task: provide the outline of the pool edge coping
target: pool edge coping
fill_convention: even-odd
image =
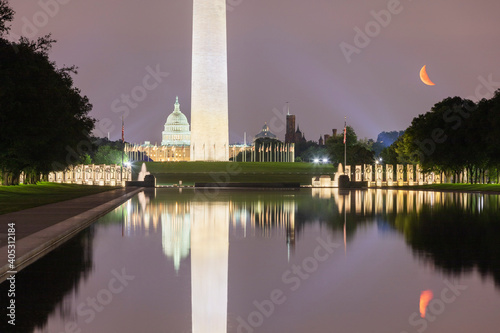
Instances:
[[[0,267],[0,283],[4,282],[10,274],[15,274],[38,260],[70,239],[79,232],[83,230],[121,204],[145,188],[141,187],[124,194],[105,203],[74,216],[57,223],[23,238],[16,242],[15,247],[16,254],[15,263],[15,269],[11,270],[8,261],[8,244],[0,248],[0,262],[6,262],[6,264]]]

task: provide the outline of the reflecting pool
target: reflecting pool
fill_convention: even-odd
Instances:
[[[336,189],[302,189],[298,191],[202,191],[175,189],[157,189],[142,192],[110,213],[55,251],[16,275],[16,329],[12,330],[5,319],[0,324],[0,332],[163,332],[226,333],[380,332],[408,333],[419,332],[500,332],[500,197],[496,195],[380,190],[343,192]],[[7,295],[7,284],[0,285],[0,295]],[[2,309],[6,308],[6,297],[2,296]]]

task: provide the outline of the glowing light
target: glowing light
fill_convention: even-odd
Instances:
[[[319,163],[319,158],[318,160],[317,158],[313,160],[315,164],[316,163]]]
[[[420,313],[422,318],[425,318],[426,313],[426,309],[429,303],[433,298],[433,294],[431,290],[426,290],[421,293],[420,300]]]

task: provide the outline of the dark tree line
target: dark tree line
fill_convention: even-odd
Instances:
[[[4,185],[16,184],[22,171],[26,176],[25,183],[37,183],[41,174],[46,174],[51,171],[64,169],[69,165],[79,161],[82,155],[91,150],[89,135],[95,124],[95,120],[87,115],[93,109],[87,97],[83,96],[78,88],[74,87],[71,75],[76,74],[76,67],[59,67],[49,59],[48,53],[54,41],[48,35],[32,41],[22,37],[19,41],[11,42],[4,38],[10,29],[9,24],[13,19],[14,13],[6,0],[0,0],[0,169]]]

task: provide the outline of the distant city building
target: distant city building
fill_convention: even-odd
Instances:
[[[174,105],[174,111],[167,117],[162,134],[162,138],[161,145],[153,144],[149,141],[145,141],[144,144],[125,144],[125,152],[131,161],[177,162],[187,161],[191,161],[192,145],[190,126],[186,116],[181,111],[178,96]],[[228,150],[229,160],[237,160],[245,162],[265,161],[268,162],[294,162],[295,158],[295,145],[296,137],[300,141],[306,141],[300,130],[296,133],[295,126],[295,116],[289,115],[293,126],[291,126],[289,131],[292,135],[292,141],[286,145],[280,141],[274,133],[272,133],[266,122],[261,131],[255,136],[253,141],[262,138],[277,140],[271,144],[266,144],[260,145],[257,150],[255,145],[246,145],[246,138],[244,144],[235,144],[229,145]]]
[[[300,127],[298,125],[297,127],[297,131],[295,133],[295,142],[293,143],[297,144],[302,142],[306,142],[306,139],[304,134],[300,131]]]
[[[254,141],[258,139],[265,138],[275,139],[277,138],[276,135],[271,132],[266,122],[265,124],[260,132],[254,137]]]
[[[295,143],[295,119],[296,121],[295,115],[290,115],[288,111],[288,113],[286,119],[286,126],[285,143]]]
[[[323,146],[324,144],[323,138],[321,135],[318,142],[319,144],[319,146]]]
[[[190,126],[188,122],[187,118],[180,110],[180,106],[179,101],[177,96],[176,101],[174,105],[174,110],[168,117],[166,122],[164,126],[164,130],[162,133],[162,139],[161,146],[190,146],[191,134],[189,128]]]
[[[334,137],[337,135],[337,129],[332,129],[332,135],[326,134],[324,134],[323,145],[326,145],[329,138]],[[321,145],[322,145],[321,141],[320,144]]]
[[[295,128],[296,124],[296,116],[294,115],[290,115],[289,110],[286,119],[286,124],[285,143],[293,143],[295,144],[306,141],[305,137],[298,126],[297,125],[297,129]]]

